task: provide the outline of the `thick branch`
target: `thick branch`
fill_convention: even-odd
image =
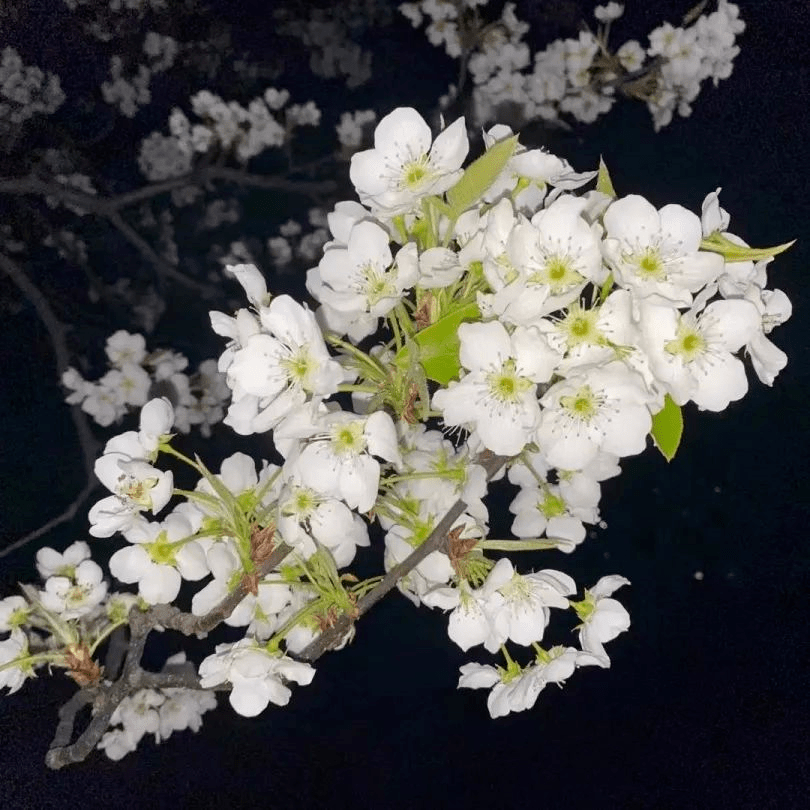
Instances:
[[[379,584],[357,602],[356,611],[352,616],[344,613],[329,629],[323,632],[296,656],[304,661],[314,661],[327,651],[338,645],[350,628],[352,623],[369,610],[389,592],[394,588],[399,580],[406,576],[432,552],[446,550],[448,533],[457,519],[467,508],[467,504],[460,498],[449,510],[424,542],[403,561],[389,570]],[[508,457],[496,456],[487,453],[476,460],[486,470],[488,479],[492,478],[502,467],[508,461]]]
[[[154,605],[145,612],[133,607],[130,615],[130,636],[126,659],[119,677],[113,682],[80,690],[60,711],[60,723],[46,758],[47,767],[55,769],[84,760],[99,743],[117,706],[128,696],[139,689],[178,687],[200,689],[199,678],[189,667],[169,668],[161,673],[150,673],[141,668],[140,663],[148,634],[157,626],[178,631],[186,635],[203,634],[213,629],[225,620],[248,593],[250,584],[245,580],[205,616],[197,616],[183,612],[169,604]],[[258,576],[263,577],[280,564],[293,548],[281,543],[263,563],[256,567]],[[93,703],[93,718],[74,743],[70,744],[77,714],[81,708],[89,702]]]

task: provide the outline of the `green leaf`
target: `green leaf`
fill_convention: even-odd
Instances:
[[[600,288],[598,300],[599,304],[602,304],[608,297],[614,286],[614,276],[610,272],[607,278]]]
[[[514,153],[517,146],[518,136],[514,135],[496,143],[481,156],[469,165],[456,185],[447,191],[447,200],[456,218],[474,205],[494,182],[501,173]]]
[[[445,385],[458,376],[460,367],[459,356],[460,345],[457,333],[459,325],[463,322],[481,317],[477,304],[473,302],[453,311],[419,332],[413,338],[419,349],[419,360],[428,379]],[[396,354],[395,363],[401,368],[406,368],[410,361],[410,350],[406,345]]]
[[[671,461],[675,455],[681,440],[683,432],[683,421],[681,409],[667,393],[664,407],[652,417],[652,423],[651,434],[655,444],[667,461]]]
[[[758,261],[775,256],[787,250],[794,244],[796,240],[773,247],[759,249],[742,246],[730,240],[718,231],[713,233],[708,237],[702,240],[700,248],[706,251],[716,252],[723,256],[726,262]]]
[[[596,190],[614,199],[617,197],[609,172],[605,163],[601,156],[600,157],[596,186]]]

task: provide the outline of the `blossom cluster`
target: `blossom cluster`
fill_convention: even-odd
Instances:
[[[140,108],[150,103],[151,99],[150,84],[153,76],[166,71],[173,65],[179,48],[178,43],[171,37],[148,31],[145,36],[142,49],[147,59],[147,64],[139,64],[136,71],[128,79],[124,74],[124,66],[122,58],[116,55],[112,56],[110,62],[111,80],[103,82],[101,87],[102,97],[108,104],[116,106],[123,115],[132,119]]]
[[[46,665],[65,668],[77,683],[84,686],[100,676],[100,670],[93,660],[95,649],[117,628],[126,623],[129,610],[136,600],[131,594],[110,591],[100,566],[92,560],[88,542],[76,541],[61,553],[47,546],[38,550],[35,564],[42,581],[42,586],[22,585],[22,594],[0,600],[0,635],[8,634],[8,638],[0,642],[0,687],[8,687],[10,694],[19,690],[27,678],[34,677],[36,668]]]
[[[270,434],[280,464],[234,452],[215,472],[171,446],[180,411],[166,398],[151,398],[142,408],[138,427],[111,438],[96,463],[94,472],[110,494],[90,508],[91,536],[124,538],[108,565],[116,580],[138,588],[132,610],[174,602],[186,587],[193,617],[207,617],[226,604],[226,624],[245,629],[242,638],[219,646],[198,665],[200,688],[230,688],[230,705],[246,717],[289,702],[289,683],[310,684],[312,649],[327,636],[331,650],[351,642],[367,596],[384,586],[384,575],[361,580],[348,570],[360,548],[376,545],[398,588],[412,603],[447,612],[447,635],[459,648],[503,655],[502,666],[469,662],[461,668],[459,687],[489,689],[488,708],[493,717],[531,708],[547,683],[561,684],[580,667],[611,665],[605,646],[630,627],[629,613],[613,595],[629,581],[613,573],[586,588],[555,567],[520,572],[511,559],[522,550],[574,552],[600,518],[601,482],[619,474],[621,458],[641,453],[651,439],[668,458],[677,450],[682,405],[718,412],[747,393],[743,351],[760,380],[770,385],[787,361],[768,334],[791,314],[783,292],[767,288],[767,265],[784,248],[752,249],[732,233],[717,190],[706,195],[700,216],[675,203],[658,208],[637,194],[617,197],[605,165],[583,174],[547,151],[525,147],[506,126],[485,132],[485,153],[463,169],[470,147],[464,119],[455,120],[435,137],[416,109],[398,108],[378,122],[373,147],[353,155],[349,174],[359,199],[338,202],[326,218],[331,238],[306,280],[318,309],[270,292],[259,268],[246,262],[226,268],[242,287],[247,303],[234,313],[210,312],[212,329],[227,342],[216,364],[232,396],[224,421],[239,435]],[[38,664],[56,661],[78,679],[93,678],[92,653],[121,614],[94,564],[87,565],[80,547],[66,575],[61,560],[51,564],[42,596],[29,591],[0,611],[0,629],[11,634],[0,646],[0,678],[15,690]],[[169,697],[149,689],[130,697],[103,745],[111,756],[123,755],[146,733],[164,734],[160,709]],[[486,500],[490,477],[504,468],[512,497],[512,539],[491,538]],[[143,362],[146,347],[134,336],[118,333],[107,352],[120,371]],[[45,652],[33,652],[36,610],[47,612],[58,637]],[[168,458],[182,461],[197,477],[192,489],[176,489]],[[196,729],[205,703],[184,697],[183,721]],[[92,633],[77,623],[96,614],[112,618]],[[578,643],[554,644],[549,637],[565,631],[565,616]]]
[[[142,173],[150,180],[161,180],[186,174],[191,170],[195,155],[207,153],[215,149],[227,154],[232,153],[242,164],[268,148],[282,146],[296,127],[317,125],[320,120],[320,112],[313,102],[286,106],[289,99],[289,91],[271,87],[266,89],[262,97],[253,98],[246,108],[234,100],[227,102],[209,91],[200,91],[191,98],[192,111],[202,121],[192,125],[185,113],[176,107],[169,117],[170,136],[155,131],[143,140],[138,161]],[[283,110],[283,120],[279,120],[278,113]]]
[[[288,220],[279,227],[278,236],[268,238],[267,247],[272,261],[276,267],[282,267],[297,258],[309,263],[316,261],[329,237],[326,218],[326,212],[320,208],[311,208],[308,213],[308,220],[311,230],[305,231],[300,223],[294,220]],[[253,258],[244,258],[249,263],[254,263]]]
[[[371,78],[371,54],[354,41],[342,20],[339,9],[331,9],[327,16],[321,9],[313,8],[308,19],[287,19],[283,9],[278,9],[276,15],[278,29],[279,33],[296,37],[301,43],[310,55],[309,66],[314,75],[327,79],[338,77],[345,77],[347,87],[351,89],[361,86]],[[364,16],[374,12],[367,6],[363,10]]]
[[[165,740],[174,732],[189,728],[196,733],[202,725],[202,715],[216,707],[217,703],[214,692],[206,689],[197,690],[177,687],[169,687],[158,689],[141,689],[126,697],[116,708],[110,720],[110,730],[105,732],[98,746],[112,760],[117,761],[136,749],[142,738],[151,733],[158,744]],[[181,652],[167,659],[164,669],[181,666],[186,662],[185,654]]]
[[[469,72],[473,80],[474,117],[478,125],[493,120],[505,103],[520,108],[525,122],[538,117],[553,121],[568,115],[583,123],[591,123],[614,106],[617,87],[625,94],[647,102],[656,131],[669,124],[675,111],[686,118],[705,81],[711,79],[714,85],[731,75],[734,57],[740,52],[735,39],[745,28],[736,5],[725,0],[719,0],[717,9],[677,28],[666,22],[650,32],[647,49],[637,40],[628,40],[613,52],[608,41],[612,23],[623,15],[624,5],[615,1],[595,8],[594,15],[600,24],[595,33],[587,27],[575,38],[555,40],[532,57],[524,38],[530,27],[517,18],[514,3],[506,3],[497,24],[483,28],[475,9],[487,3],[475,2],[452,3],[422,0],[400,4],[400,10],[416,28],[428,17],[426,34],[431,44],[443,46],[450,57],[463,59],[461,41],[479,39],[469,58]]]
[[[61,87],[59,77],[52,73],[43,71],[37,67],[24,65],[19,53],[12,46],[6,46],[0,54],[0,121],[18,125],[39,114],[47,115],[53,113],[66,99]]]
[[[77,404],[100,425],[106,427],[121,420],[131,409],[141,407],[158,391],[165,393],[174,404],[174,426],[179,432],[188,433],[193,425],[199,425],[202,436],[209,436],[211,426],[221,421],[224,414],[223,406],[229,395],[222,376],[217,370],[215,360],[204,360],[193,374],[187,374],[188,359],[181,354],[171,350],[147,352],[145,337],[119,329],[106,341],[105,352],[111,368],[95,382],[85,380],[77,369],[70,367],[62,374],[62,384],[71,391],[65,400],[70,404]]]

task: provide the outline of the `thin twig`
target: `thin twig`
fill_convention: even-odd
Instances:
[[[132,244],[145,259],[154,265],[159,274],[171,278],[184,286],[197,292],[205,298],[211,299],[222,293],[216,286],[195,280],[178,270],[169,262],[162,258],[134,228],[124,221],[120,214],[116,211],[112,211],[104,215],[108,220],[130,244]]]

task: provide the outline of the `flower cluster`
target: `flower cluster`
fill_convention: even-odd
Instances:
[[[142,407],[156,391],[168,396],[174,406],[174,428],[183,433],[188,433],[193,425],[199,425],[202,436],[209,436],[211,426],[221,421],[224,414],[223,406],[229,395],[223,375],[218,372],[214,360],[203,361],[192,375],[185,373],[188,363],[187,357],[170,350],[159,350],[148,353],[144,336],[119,330],[108,338],[105,349],[110,368],[97,382],[85,380],[76,368],[68,368],[62,376],[62,384],[71,391],[65,400],[70,404],[77,404],[100,425],[106,427],[120,420],[130,409]]]
[[[268,148],[281,147],[296,127],[317,125],[320,120],[320,112],[311,100],[303,105],[293,104],[285,108],[289,99],[289,91],[269,87],[261,97],[255,98],[245,107],[235,101],[226,102],[216,94],[203,90],[191,97],[192,111],[201,121],[192,125],[185,113],[176,107],[169,117],[170,136],[153,131],[141,144],[139,163],[142,173],[150,180],[161,180],[186,174],[191,170],[195,155],[207,153],[214,150],[234,155],[242,164]],[[280,122],[278,114],[283,108],[284,115]]]
[[[141,689],[126,697],[116,708],[110,720],[110,730],[104,734],[98,746],[112,760],[117,761],[136,749],[138,744],[145,735],[151,733],[158,744],[165,740],[174,732],[188,728],[196,733],[202,725],[202,715],[216,707],[217,703],[214,692],[206,689],[197,690],[185,688],[168,687],[159,689]],[[167,659],[164,670],[183,665],[186,661],[185,653],[179,653]]]
[[[135,601],[131,594],[110,592],[101,567],[91,559],[90,546],[85,542],[78,540],[61,553],[45,546],[36,553],[36,565],[42,581],[42,586],[22,585],[22,595],[0,599],[0,636],[9,635],[0,642],[0,688],[7,687],[10,693],[17,692],[28,677],[35,677],[35,670],[46,665],[65,669],[68,675],[81,686],[97,683],[101,676],[101,669],[94,660],[95,651],[116,628],[126,624],[129,611]]]
[[[18,125],[36,115],[53,113],[66,100],[61,88],[59,77],[52,73],[46,73],[37,67],[25,66],[19,54],[14,48],[6,46],[0,54],[0,122],[8,122],[13,125]]]
[[[169,617],[196,633],[207,616],[245,630],[240,639],[217,647],[198,667],[201,688],[228,687],[235,711],[247,717],[290,701],[289,683],[310,684],[319,653],[348,644],[365,609],[395,586],[415,604],[446,611],[449,639],[466,651],[478,646],[503,656],[503,666],[469,662],[461,668],[459,687],[490,689],[488,707],[493,718],[532,707],[546,683],[562,683],[578,668],[611,666],[605,645],[630,627],[630,616],[614,594],[629,581],[614,573],[583,589],[568,573],[550,567],[521,573],[511,558],[522,550],[574,552],[600,517],[601,482],[619,474],[621,458],[641,453],[651,439],[668,459],[677,451],[682,405],[720,412],[747,392],[743,350],[761,380],[770,385],[787,360],[767,336],[791,314],[785,294],[767,288],[767,264],[786,247],[753,250],[732,232],[716,191],[707,195],[700,216],[674,203],[658,208],[639,195],[616,196],[606,167],[583,174],[544,150],[527,148],[503,125],[485,133],[486,153],[463,169],[469,146],[463,118],[435,136],[416,110],[400,107],[376,126],[373,147],[353,155],[349,174],[361,201],[341,201],[326,217],[331,238],[306,283],[320,305],[315,312],[287,295],[273,295],[255,264],[228,265],[248,301],[234,313],[210,312],[212,329],[228,341],[216,364],[232,395],[225,422],[240,435],[270,433],[280,464],[235,452],[215,472],[171,446],[180,411],[166,397],[146,401],[137,427],[108,440],[94,470],[110,494],[90,508],[91,536],[125,538],[108,566],[116,580],[138,588],[128,607],[161,606],[189,594],[192,612]],[[40,559],[46,587],[0,603],[0,682],[16,690],[36,665],[55,661],[80,683],[98,682],[93,653],[112,628],[126,622],[120,595],[108,596],[106,583],[81,546]],[[167,690],[145,689],[123,702],[101,746],[115,759],[133,748],[144,735],[181,727],[161,718]],[[512,490],[512,539],[491,538],[486,498],[490,479],[504,470]],[[143,339],[117,332],[107,351],[121,375],[145,360]],[[386,574],[361,580],[347,569],[363,546],[377,545]],[[185,695],[175,698],[182,725],[196,728],[211,699]],[[190,489],[176,489],[167,457],[181,461],[197,476]],[[568,616],[577,644],[549,641]],[[129,371],[141,397],[149,381]],[[48,626],[55,643],[33,631]]]
[[[270,258],[275,267],[282,268],[290,263],[294,258],[299,259],[308,264],[318,259],[322,252],[324,244],[329,240],[329,234],[327,227],[326,212],[320,208],[311,208],[308,213],[308,223],[312,229],[305,231],[300,223],[294,220],[288,220],[279,227],[278,236],[270,237],[267,241],[267,247]],[[247,258],[243,261],[254,262],[253,257]]]
[[[178,49],[178,43],[170,37],[150,31],[146,34],[143,45],[143,51],[149,64],[139,64],[136,72],[128,79],[124,74],[124,64],[120,56],[111,56],[110,65],[111,80],[102,83],[101,90],[104,101],[117,107],[124,116],[132,119],[140,108],[150,103],[151,99],[150,84],[153,76],[166,71],[173,65]]]
[[[477,124],[494,120],[505,104],[520,109],[524,122],[539,117],[552,121],[567,116],[589,124],[614,106],[617,89],[625,95],[645,101],[651,113],[656,131],[669,123],[675,111],[685,117],[691,113],[691,105],[706,80],[718,81],[730,77],[738,50],[735,37],[745,29],[736,4],[721,0],[716,11],[700,14],[697,19],[678,28],[666,23],[649,33],[650,46],[646,49],[636,40],[628,40],[613,52],[608,43],[611,25],[625,11],[622,3],[613,2],[595,8],[594,15],[600,24],[595,34],[586,27],[576,38],[555,40],[532,58],[523,38],[530,28],[516,17],[514,3],[506,3],[497,23],[484,26],[476,8],[487,4],[473,0],[457,3],[423,0],[400,4],[400,10],[416,28],[428,17],[426,35],[432,44],[443,47],[452,58],[468,58],[462,51],[461,41],[476,42],[467,64],[474,83],[474,116]]]

